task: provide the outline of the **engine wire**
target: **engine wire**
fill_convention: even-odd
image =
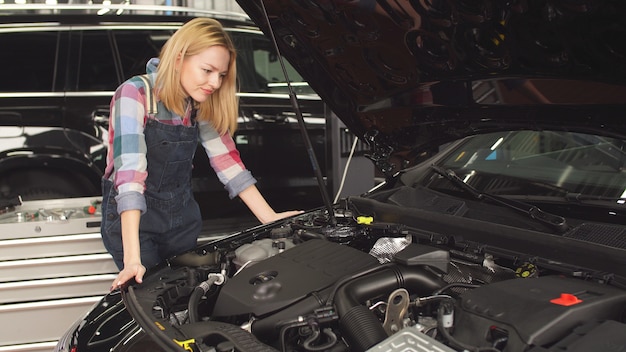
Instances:
[[[345,181],[348,169],[351,161],[353,157],[354,152],[358,143],[358,138],[355,136],[351,149],[351,150],[345,165],[340,185],[335,196],[333,203],[337,203],[338,200],[342,191]]]

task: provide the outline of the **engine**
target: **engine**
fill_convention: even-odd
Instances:
[[[306,215],[247,241],[233,239],[215,244],[214,251],[196,254],[203,262],[183,256],[172,262],[167,270],[179,270],[179,275],[169,275],[170,286],[163,284],[163,274],[158,285],[162,290],[152,310],[169,317],[171,324],[194,336],[199,350],[234,351],[394,351],[407,350],[430,351],[529,351],[533,352],[610,350],[611,346],[626,345],[626,325],[624,321],[626,291],[594,280],[565,275],[555,270],[540,270],[537,265],[513,255],[509,257],[459,249],[459,244],[441,242],[431,235],[412,231],[393,223],[362,226],[362,219],[346,216],[338,225],[330,227],[313,215]]]

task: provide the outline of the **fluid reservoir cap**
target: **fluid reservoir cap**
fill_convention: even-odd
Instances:
[[[280,227],[272,229],[270,233],[272,239],[280,239],[289,237],[292,233],[292,230],[290,226],[286,226],[288,227]]]
[[[373,221],[373,217],[367,216],[361,216],[357,217],[357,223],[360,224],[370,225]]]
[[[560,297],[553,299],[549,302],[560,305],[565,306],[570,306],[584,302],[581,300],[573,294],[567,293],[561,293]]]

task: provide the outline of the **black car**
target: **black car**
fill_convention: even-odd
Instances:
[[[364,195],[350,196],[291,218],[236,233],[170,259],[149,270],[142,284],[131,283],[105,296],[83,319],[76,322],[59,342],[56,351],[465,351],[536,352],[621,350],[626,344],[626,45],[626,3],[620,0],[592,1],[338,1],[241,1],[240,5],[279,48],[281,52],[332,109],[370,147],[368,154],[386,180]],[[474,88],[483,83],[499,89],[505,80],[539,87],[551,104],[519,103],[502,95],[497,102],[484,102]],[[438,84],[454,88],[457,95],[435,96]]]
[[[0,7],[0,64],[0,197],[11,198],[18,195],[27,200],[95,196],[101,193],[100,185],[105,164],[107,131],[110,101],[116,87],[131,76],[145,73],[146,61],[158,55],[162,45],[180,25],[194,16],[209,16],[221,21],[233,38],[238,51],[238,70],[240,105],[239,127],[235,140],[243,160],[259,181],[259,186],[276,209],[306,208],[322,204],[317,183],[306,157],[307,153],[286,90],[285,79],[272,44],[245,14],[162,6],[112,5],[105,7],[82,5],[4,5]],[[218,218],[246,214],[247,210],[242,203],[231,201],[209,165],[205,152],[199,148],[194,161],[193,188],[205,218]],[[327,128],[324,104],[288,64],[290,79],[297,88],[316,156],[324,168],[326,178]]]

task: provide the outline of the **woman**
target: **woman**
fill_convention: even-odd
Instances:
[[[112,286],[112,290],[133,278],[140,284],[146,270],[164,259],[195,247],[202,223],[200,211],[191,191],[192,159],[199,140],[204,146],[212,166],[232,198],[239,196],[261,223],[265,223],[300,213],[296,211],[277,213],[271,208],[255,186],[256,181],[242,163],[231,136],[237,127],[238,103],[236,95],[236,53],[232,42],[218,21],[206,18],[196,18],[183,25],[165,44],[158,59],[154,58],[148,61],[146,82],[139,75],[123,83],[116,91],[112,99],[107,165],[103,179],[102,234],[104,245],[112,256],[120,271]],[[153,96],[156,103],[156,112],[145,104]],[[152,86],[152,94],[147,94],[146,83]]]

